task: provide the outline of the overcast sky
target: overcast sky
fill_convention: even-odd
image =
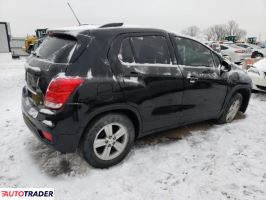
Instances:
[[[179,32],[187,26],[196,25],[202,29],[205,29],[210,26],[216,24],[223,24],[230,20],[234,20],[238,22],[241,28],[246,29],[249,36],[256,36],[266,40],[266,0],[174,0],[69,0],[73,8],[76,12],[81,22],[85,24],[102,24],[112,22],[124,22],[128,24],[157,27]],[[60,27],[77,25],[75,19],[67,6],[66,0],[0,0],[0,21],[5,21],[10,22],[11,28],[12,36],[24,36],[28,34],[33,34],[35,29],[47,27]]]

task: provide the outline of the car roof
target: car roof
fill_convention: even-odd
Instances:
[[[47,33],[51,32],[68,34],[74,36],[76,36],[80,34],[84,34],[86,35],[95,32],[105,32],[107,30],[116,34],[122,33],[133,32],[151,32],[164,33],[168,33],[173,34],[180,37],[183,37],[195,40],[200,42],[199,40],[193,37],[172,31],[167,31],[163,29],[150,27],[145,27],[137,25],[129,25],[123,24],[119,26],[102,27],[106,25],[85,24],[87,25],[85,25],[59,28],[51,28],[47,30]]]
[[[190,39],[198,42],[202,44],[211,50],[212,50],[209,46],[205,44],[201,41],[193,37],[172,31],[167,31],[163,29],[149,27],[145,27],[134,25],[126,25],[122,23],[110,23],[112,24],[98,25],[93,25],[95,24],[88,25],[84,25],[71,27],[67,27],[50,29],[46,30],[49,36],[49,33],[58,33],[67,34],[76,37],[79,35],[88,35],[95,34],[99,33],[106,34],[110,37],[115,36],[119,34],[126,33],[139,32],[139,33],[143,32],[148,33],[157,33],[168,34],[166,33],[172,34],[176,36]],[[118,24],[121,26],[111,26],[114,24]]]
[[[117,34],[131,32],[151,32],[166,33],[168,32],[162,29],[145,27],[138,26],[126,25],[123,24],[122,26],[113,26],[106,27],[98,25],[85,25],[70,27],[56,28],[48,29],[47,31],[48,35],[50,33],[57,33],[68,34],[74,36],[76,36],[80,34],[88,35],[92,33],[102,32]]]
[[[231,44],[221,44],[221,46],[224,46],[235,49],[246,49],[240,46],[237,46],[237,44],[233,43],[229,43]]]

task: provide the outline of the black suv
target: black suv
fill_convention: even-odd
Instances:
[[[248,105],[251,93],[251,81],[245,72],[225,60],[218,54],[208,47],[192,38],[157,29],[130,27],[126,27],[119,23],[114,23],[96,27],[84,26],[72,28],[49,30],[46,37],[40,46],[28,59],[25,65],[26,75],[26,85],[23,89],[22,100],[23,115],[25,122],[34,134],[43,142],[58,151],[68,153],[79,150],[87,162],[94,167],[105,168],[116,164],[122,160],[130,150],[136,138],[152,133],[205,120],[213,119],[221,123],[231,122],[235,117],[238,111],[245,112]]]

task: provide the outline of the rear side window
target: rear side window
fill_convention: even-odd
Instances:
[[[37,56],[43,59],[45,59],[55,63],[69,63],[70,60],[75,48],[76,42],[76,40],[71,39],[67,38],[63,38],[59,37],[48,36],[48,38],[47,36],[38,48],[37,47],[36,54]]]
[[[131,38],[135,61],[137,63],[146,64],[144,63],[157,64],[155,63],[164,64],[169,64],[170,62],[170,57],[168,48],[166,40],[166,38],[162,36],[144,36],[142,37],[133,37]]]
[[[211,53],[211,52],[208,48],[201,44],[197,42],[190,39],[184,38],[175,37],[175,41],[176,49],[178,56],[179,63],[183,65],[192,66],[203,66],[212,67],[214,66],[213,59]]]

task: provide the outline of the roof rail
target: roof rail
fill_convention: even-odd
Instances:
[[[105,24],[99,27],[100,28],[105,28],[112,27],[116,27],[123,26],[123,23],[107,23],[109,24]]]

